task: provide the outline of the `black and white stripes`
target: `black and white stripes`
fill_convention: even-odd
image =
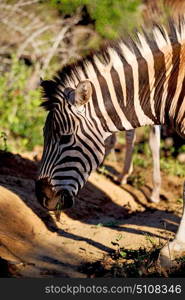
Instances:
[[[168,28],[155,26],[150,34],[143,33],[137,33],[135,41],[130,38],[126,41],[121,40],[112,44],[101,50],[90,55],[74,64],[65,67],[50,81],[42,81],[45,99],[42,105],[50,111],[45,126],[45,145],[39,178],[40,182],[44,180],[52,192],[46,192],[42,185],[42,197],[49,199],[61,194],[63,190],[68,191],[68,195],[75,196],[84,185],[92,170],[96,169],[103,159],[105,150],[104,141],[111,133],[135,128],[146,125],[166,124],[175,128],[181,135],[185,137],[185,98],[185,22],[182,18],[177,25],[170,21]]]

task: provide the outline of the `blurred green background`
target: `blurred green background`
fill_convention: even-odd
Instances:
[[[39,85],[40,77],[47,78],[51,77],[54,72],[65,64],[72,62],[84,55],[91,49],[96,49],[107,39],[117,38],[123,31],[130,30],[135,26],[140,23],[140,0],[116,0],[112,1],[108,0],[76,0],[18,1],[8,1],[2,0],[0,3],[0,58],[1,62],[0,71],[0,145],[1,149],[7,149],[13,151],[32,150],[35,145],[42,145],[42,129],[45,117],[45,112],[39,107],[41,95]]]

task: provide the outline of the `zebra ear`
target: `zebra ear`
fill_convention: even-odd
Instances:
[[[71,104],[77,107],[79,107],[83,105],[88,102],[92,94],[92,88],[91,84],[89,80],[84,80],[86,81],[82,81],[77,85],[76,89],[69,88],[65,88],[64,92],[66,97]]]
[[[76,106],[81,106],[88,102],[92,94],[92,88],[91,84],[89,80],[84,80],[86,81],[81,81],[77,86],[77,87],[75,91],[75,95],[74,104]]]

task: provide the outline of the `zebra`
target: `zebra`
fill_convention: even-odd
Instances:
[[[153,188],[152,193],[150,197],[150,201],[154,203],[158,203],[160,200],[161,179],[160,168],[160,125],[154,125],[156,126],[151,126],[149,136],[149,145],[151,150],[153,162]],[[128,177],[130,176],[133,171],[133,163],[132,159],[136,134],[135,129],[131,129],[133,130],[127,130],[125,133],[125,148],[126,148],[125,152],[125,156],[124,163],[122,171],[119,175],[116,176],[116,182],[122,186],[126,184],[127,184]],[[112,134],[111,136],[106,139],[105,144],[106,149],[105,156],[107,156],[110,152],[112,150],[115,148],[116,140],[116,134]]]
[[[67,65],[54,76],[52,80],[44,80],[41,84],[43,91],[43,100],[42,105],[48,112],[44,128],[44,147],[38,179],[36,183],[36,194],[39,202],[46,210],[61,210],[72,207],[75,198],[86,182],[92,171],[97,169],[103,160],[105,152],[105,139],[114,132],[129,130],[146,125],[159,125],[163,124],[175,130],[184,138],[185,134],[185,70],[184,66],[185,58],[185,19],[181,18],[178,23],[170,19],[167,26],[155,25],[149,34],[144,30],[136,32],[136,38],[121,39],[81,59],[75,63]],[[174,239],[161,249],[161,261],[167,265],[175,255],[183,254],[185,250],[185,209],[183,209],[182,217]],[[183,195],[185,200],[185,191]]]

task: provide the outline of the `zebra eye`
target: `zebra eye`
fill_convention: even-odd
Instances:
[[[69,143],[71,139],[71,135],[63,135],[61,139],[61,143],[64,144],[65,144]]]

